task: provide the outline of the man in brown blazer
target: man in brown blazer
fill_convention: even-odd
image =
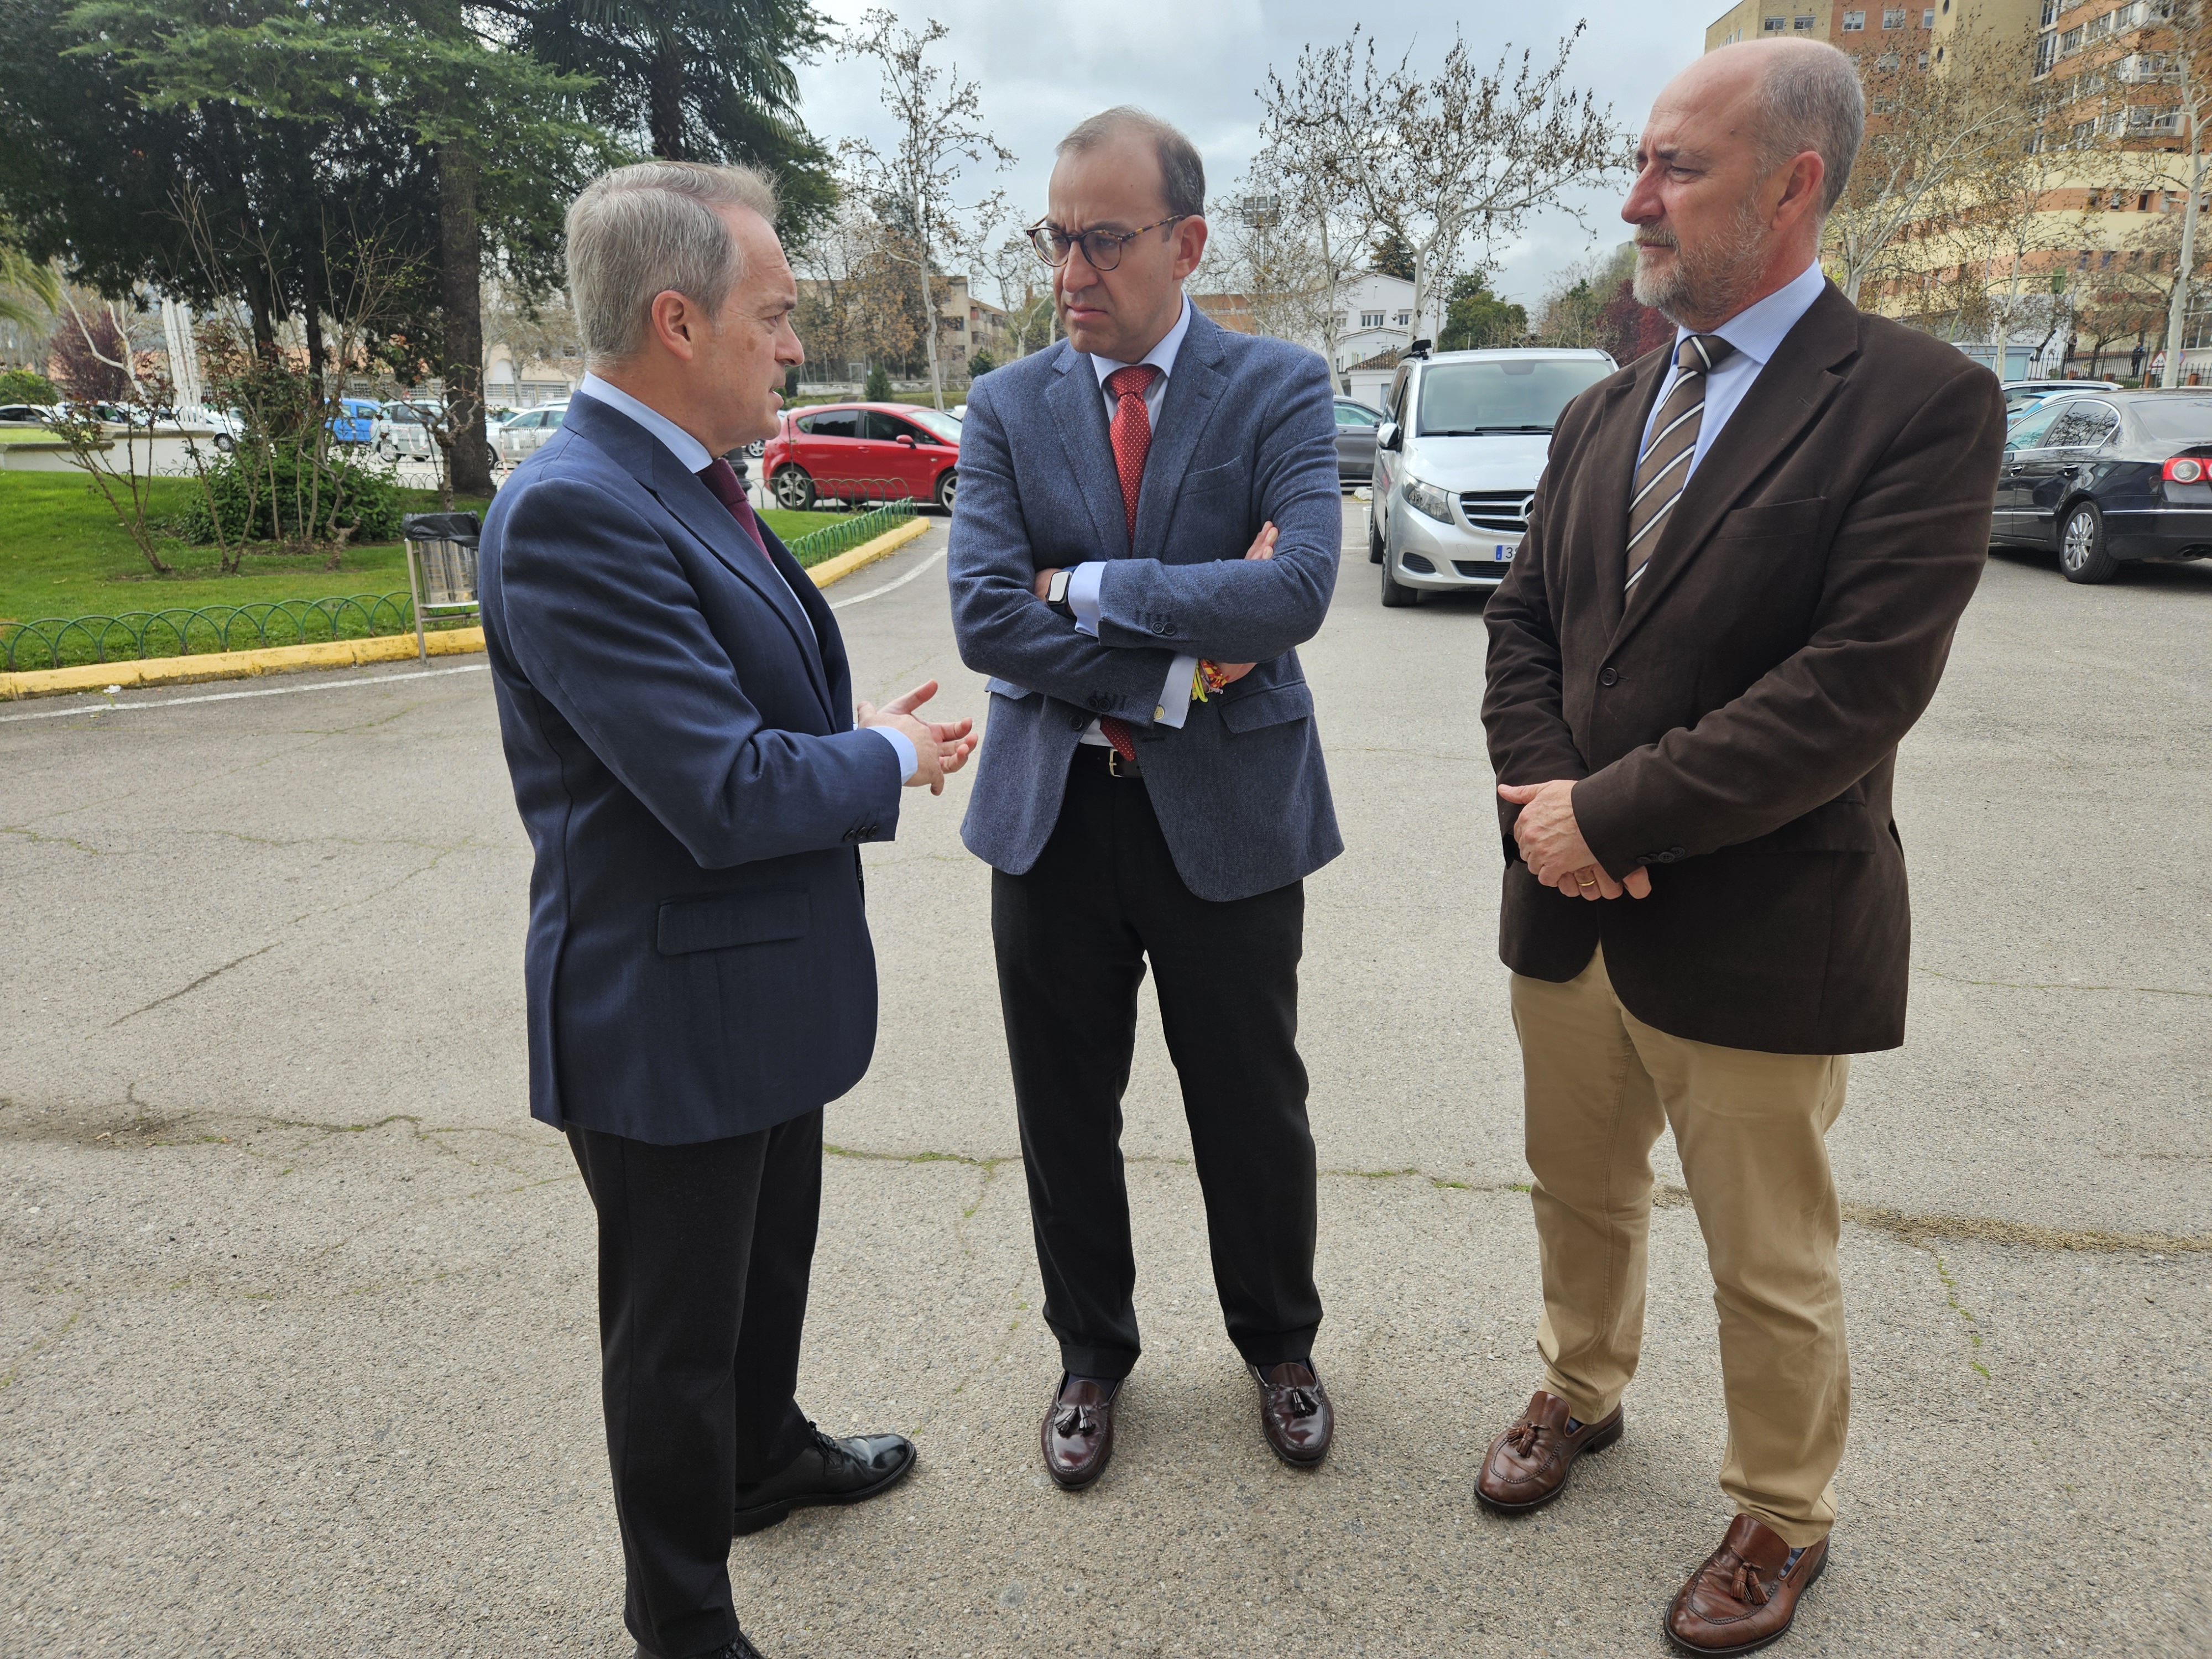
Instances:
[[[1676,340],[1584,393],[1563,413],[1520,555],[1490,606],[1486,724],[1506,834],[1501,944],[1525,1068],[1526,1145],[1542,1267],[1541,1389],[1485,1456],[1477,1495],[1498,1511],[1532,1510],[1559,1494],[1577,1455],[1617,1440],[1641,1341],[1654,1142],[1671,1125],[1714,1276],[1729,1431],[1720,1479],[1735,1519],[1666,1613],[1669,1638],[1692,1654],[1741,1653],[1779,1638],[1825,1563],[1850,1395],[1838,1252],[1840,1215],[1823,1140],[1843,1104],[1849,1054],[1902,1042],[1910,933],[1905,869],[1890,807],[1897,746],[1930,700],[1984,560],[2003,422],[1997,382],[1950,346],[1855,308],[1819,271],[1819,228],[1847,177],[1864,118],[1851,60],[1826,44],[1797,40],[1723,47],[1683,72],[1654,104],[1623,216],[1638,228],[1637,295],[1678,324]]]

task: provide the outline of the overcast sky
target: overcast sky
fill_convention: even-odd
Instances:
[[[1042,215],[1054,143],[1082,116],[1121,102],[1138,103],[1183,128],[1203,153],[1211,194],[1221,194],[1248,163],[1256,143],[1257,89],[1271,65],[1287,75],[1304,45],[1341,41],[1364,15],[1386,52],[1443,52],[1459,25],[1486,65],[1506,43],[1534,47],[1541,62],[1578,15],[1590,25],[1574,51],[1572,71],[1632,133],[1665,80],[1701,51],[1705,23],[1725,8],[1725,0],[1709,0],[1704,8],[1597,0],[1585,7],[1452,6],[1437,0],[1404,0],[1382,9],[1310,0],[899,0],[894,8],[910,26],[934,15],[951,29],[931,58],[981,82],[984,118],[1019,161],[1006,175],[975,178],[960,193],[963,205],[1001,183],[1028,215]],[[1510,298],[1533,302],[1554,270],[1626,239],[1617,188],[1595,192],[1587,202],[1589,231],[1563,211],[1532,222],[1519,241],[1498,250],[1500,289]],[[800,70],[805,119],[825,140],[860,133],[887,144],[891,136],[872,68],[828,59]],[[856,19],[871,0],[825,0],[824,10],[839,23]]]

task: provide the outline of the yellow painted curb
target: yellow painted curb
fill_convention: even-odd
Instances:
[[[836,557],[809,568],[808,573],[817,588],[825,587],[895,551],[926,532],[930,522],[917,516],[892,530]]]
[[[191,682],[252,677],[295,670],[340,668],[405,659],[417,655],[412,631],[405,634],[228,653],[78,665],[52,670],[0,673],[0,701]],[[891,554],[927,531],[929,522],[918,517],[843,554],[807,569],[817,587],[824,587]],[[434,631],[427,635],[428,651],[433,656],[481,652],[484,649],[483,631],[479,628]]]
[[[416,658],[416,636],[410,633],[237,652],[78,665],[52,670],[0,673],[0,700],[101,691],[111,686],[128,688],[249,677],[301,669],[349,667]],[[482,628],[434,631],[427,635],[427,649],[434,656],[480,652],[484,648]]]

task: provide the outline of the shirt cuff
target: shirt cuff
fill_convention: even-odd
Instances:
[[[1073,568],[1065,598],[1074,614],[1078,631],[1097,638],[1101,606],[1100,592],[1103,580],[1103,562],[1086,562]]]
[[[1156,724],[1180,730],[1184,725],[1191,699],[1194,675],[1200,659],[1194,655],[1178,655],[1171,661],[1161,696]]]
[[[918,763],[918,756],[913,743],[905,734],[888,726],[877,726],[862,728],[876,733],[890,744],[897,754],[900,769],[899,777],[902,784],[915,772]]]

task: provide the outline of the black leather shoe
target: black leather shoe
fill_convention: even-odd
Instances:
[[[763,1659],[758,1651],[741,1632],[736,1638],[707,1655],[697,1656],[696,1659]],[[640,1643],[636,1648],[636,1659],[662,1659]]]
[[[732,1530],[734,1535],[750,1534],[782,1522],[795,1508],[852,1504],[880,1494],[908,1474],[915,1460],[915,1447],[905,1437],[893,1433],[835,1439],[815,1429],[813,1442],[787,1469],[752,1486],[739,1488],[735,1496]]]

